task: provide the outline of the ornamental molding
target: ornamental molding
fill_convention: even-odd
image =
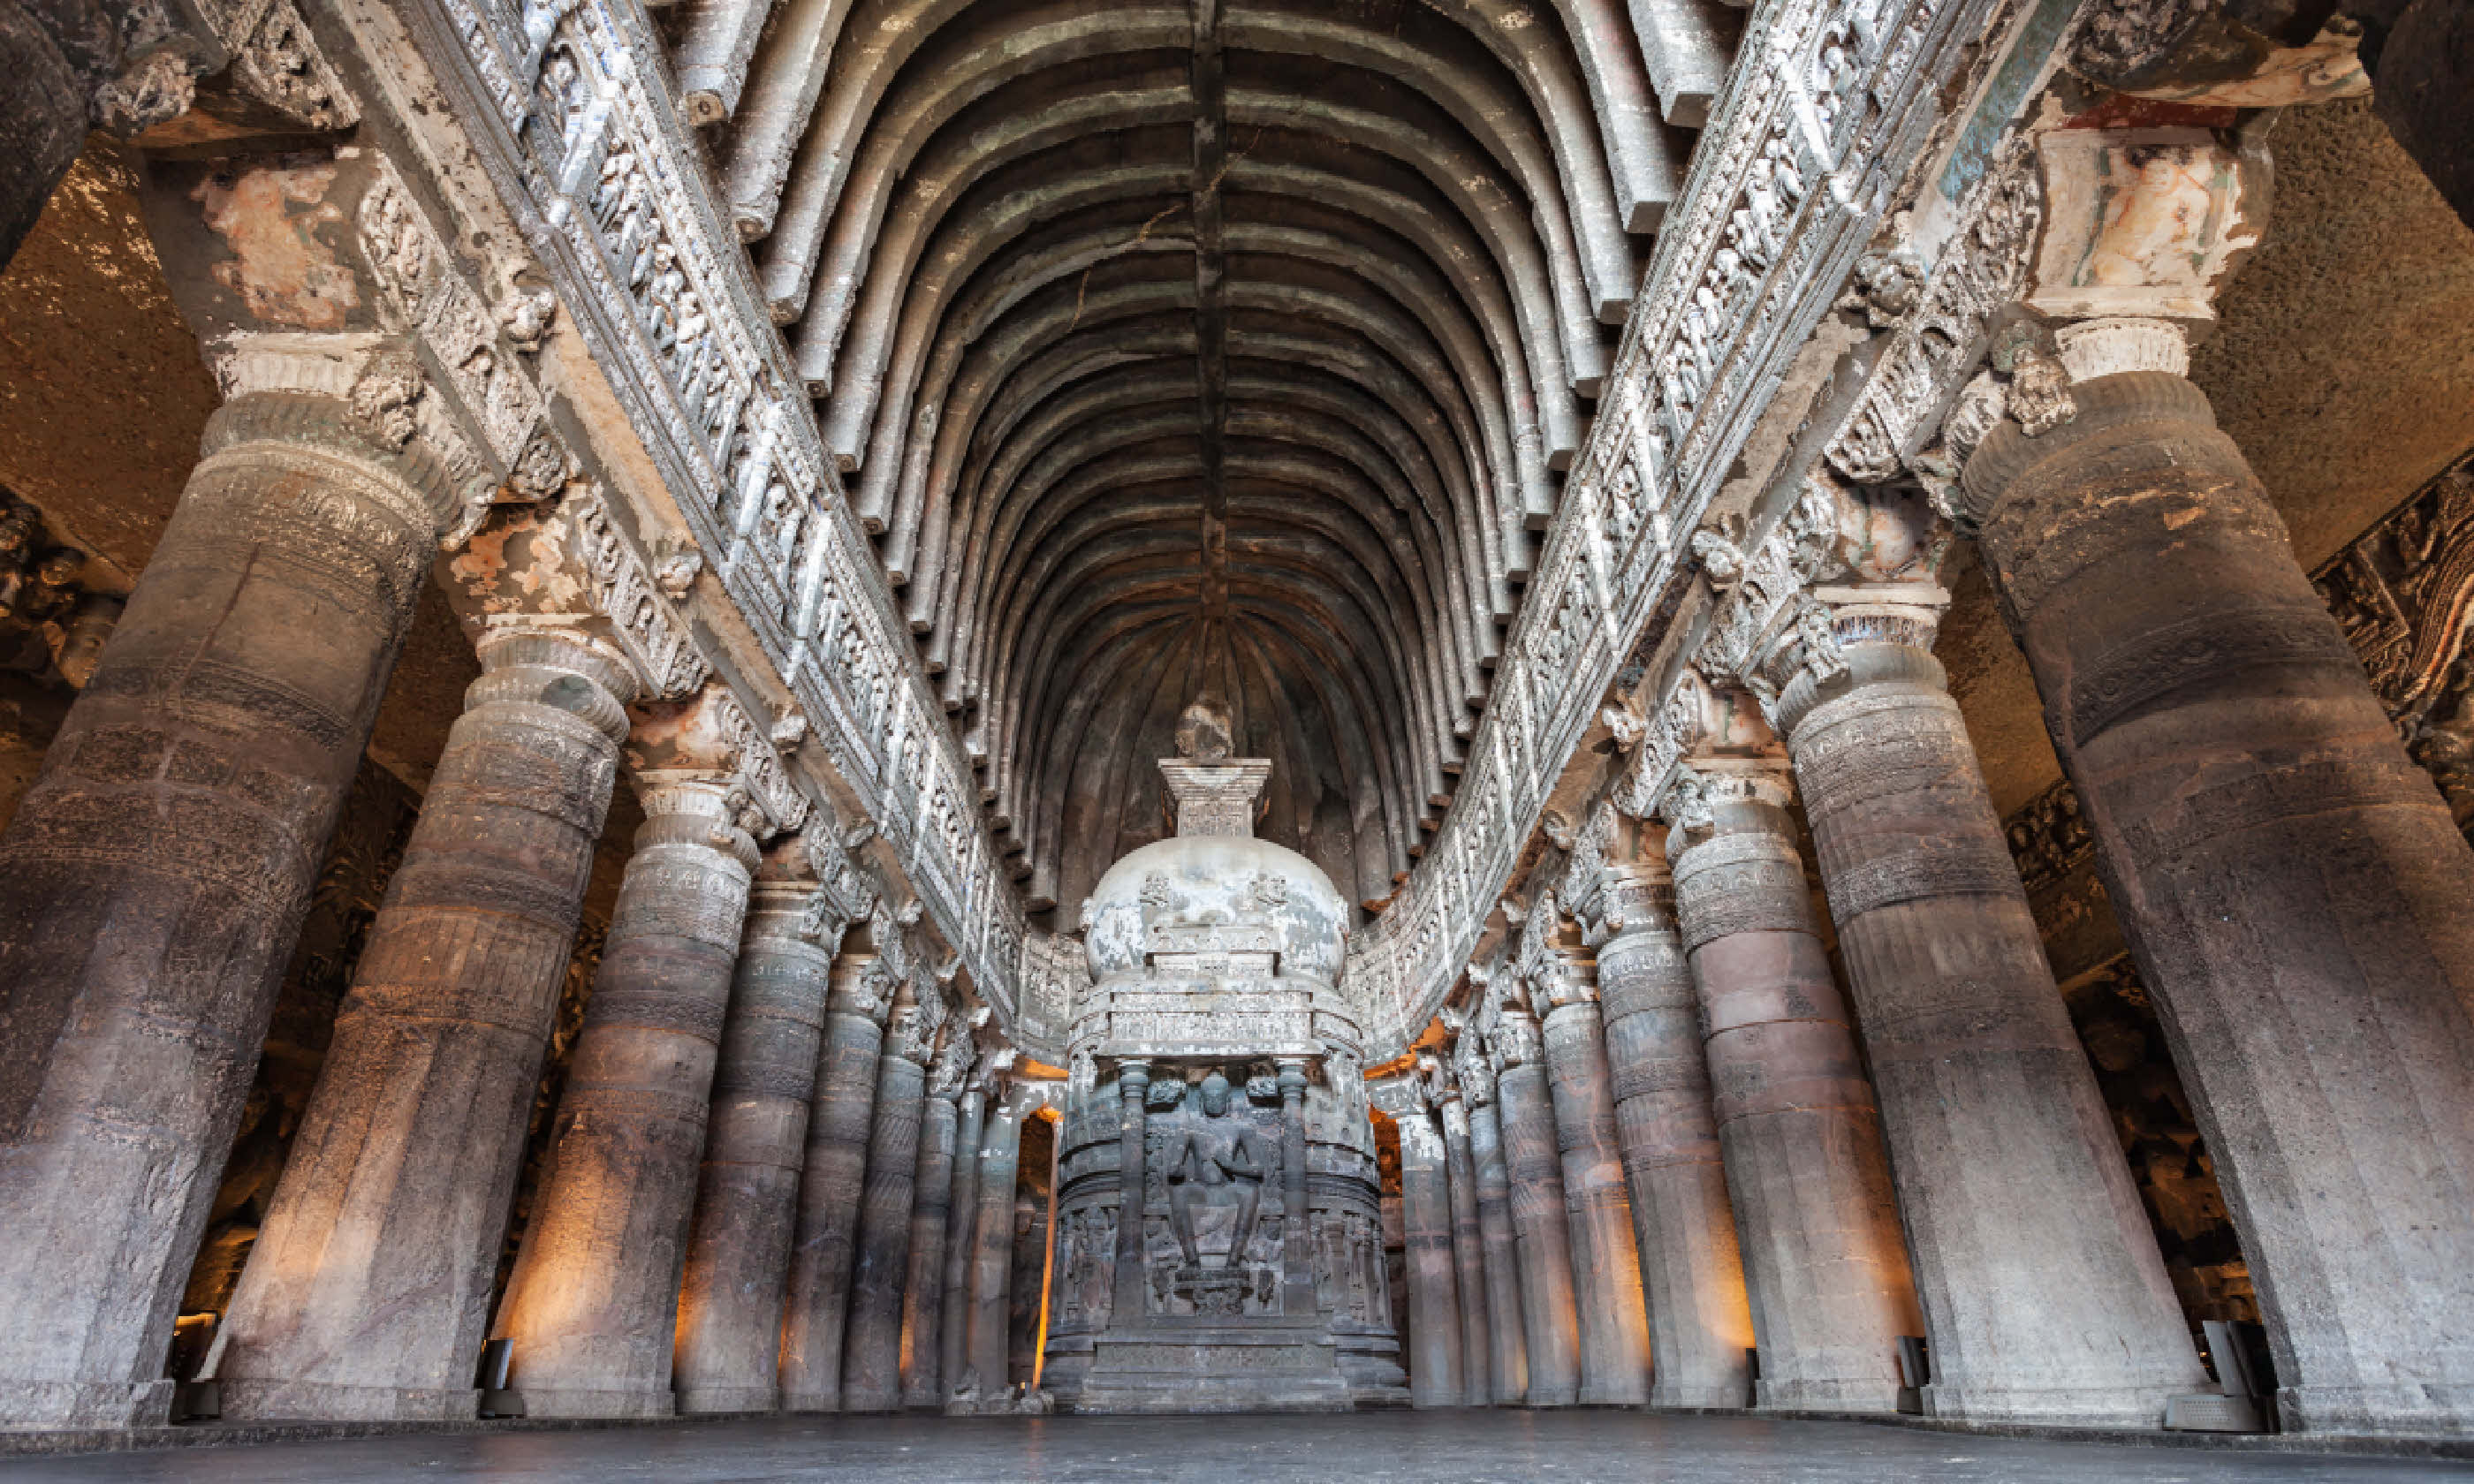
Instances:
[[[666,76],[636,59],[660,55],[641,9],[608,0],[420,0],[404,9],[491,177],[675,500],[689,539],[810,722],[812,741],[875,824],[973,983],[1008,1026],[1016,1020],[1026,935],[1021,905],[981,817],[978,783],[951,732],[824,446],[805,390],[772,323],[744,252],[706,191],[700,146],[682,123]],[[630,571],[626,600],[664,602]],[[699,577],[664,569],[680,590]]]

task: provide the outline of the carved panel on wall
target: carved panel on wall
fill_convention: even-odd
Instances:
[[[2314,578],[2415,759],[2432,774],[2462,827],[2474,826],[2474,683],[2464,653],[2465,621],[2474,610],[2474,456],[2469,454],[2320,567]]]
[[[2259,1320],[2256,1293],[2213,1164],[2149,996],[2126,953],[2067,987],[2065,999],[2158,1241],[2170,1279],[2189,1319]]]

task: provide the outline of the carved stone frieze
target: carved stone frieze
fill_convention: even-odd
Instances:
[[[1964,204],[1967,225],[1945,246],[1887,349],[1879,356],[1851,415],[1825,452],[1831,466],[1849,479],[1875,484],[1899,477],[1911,458],[1930,442],[1939,415],[1977,366],[1995,313],[2019,298],[2043,219],[2043,200],[2033,149],[2017,142],[1999,156]]]

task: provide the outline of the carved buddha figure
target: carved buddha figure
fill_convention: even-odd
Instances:
[[[1232,1270],[1243,1265],[1244,1250],[1252,1233],[1264,1185],[1273,1161],[1251,1120],[1232,1111],[1232,1088],[1217,1069],[1204,1079],[1200,1089],[1200,1115],[1181,1116],[1168,1142],[1165,1176],[1170,1191],[1171,1222],[1187,1268],[1201,1268],[1200,1215],[1223,1186],[1234,1190],[1237,1213],[1225,1266]]]

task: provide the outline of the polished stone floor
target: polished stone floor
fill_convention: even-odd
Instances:
[[[2123,1484],[2211,1484],[2215,1481],[2307,1481],[2313,1484],[2398,1484],[2410,1480],[2474,1477],[2474,1465],[1965,1436],[1857,1424],[1580,1413],[1511,1412],[1297,1417],[987,1420],[790,1418],[611,1429],[415,1436],[245,1447],[192,1448],[79,1457],[0,1459],[0,1479],[257,1484],[478,1480],[539,1484],[768,1484],[772,1481],[1129,1481],[1225,1480],[1232,1484],[1346,1481],[1354,1484],[1498,1480],[1721,1481],[1732,1484],[1875,1484],[1895,1479],[2012,1484],[2099,1480]]]

